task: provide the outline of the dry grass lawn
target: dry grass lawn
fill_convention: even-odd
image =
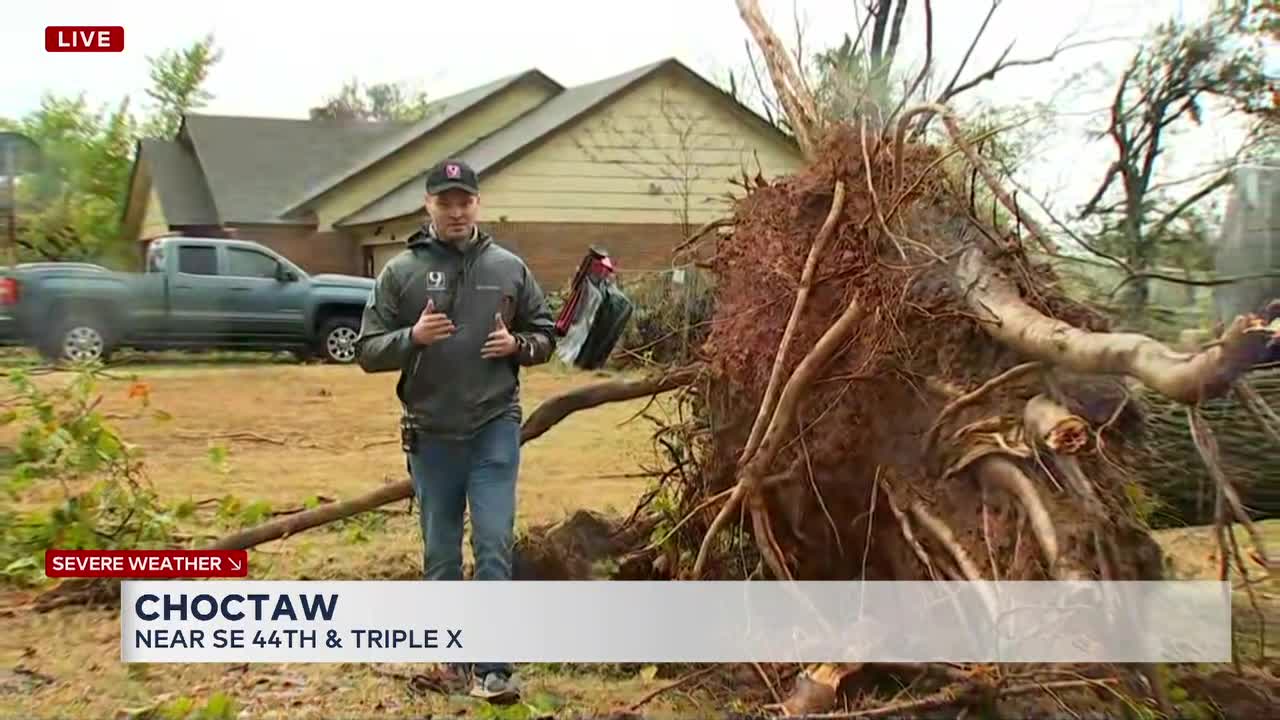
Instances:
[[[395,374],[367,375],[352,367],[184,362],[126,367],[115,374],[136,376],[149,387],[151,410],[164,410],[172,419],[158,421],[152,412],[139,414],[139,400],[127,398],[131,379],[104,380],[102,410],[110,415],[124,438],[143,449],[146,476],[169,503],[234,496],[246,504],[261,500],[276,510],[296,508],[313,495],[340,501],[405,476],[404,458],[398,446]],[[40,615],[24,612],[0,617],[0,717],[114,717],[117,712],[187,695],[200,702],[218,690],[233,696],[253,717],[418,716],[466,709],[467,699],[408,696],[405,682],[386,673],[412,673],[413,667],[376,668],[362,665],[151,666],[131,669],[119,661],[119,619],[116,611],[69,609]],[[650,438],[653,425],[641,417],[627,423],[646,403],[642,400],[597,408],[573,415],[524,448],[520,478],[518,525],[556,521],[579,507],[618,513],[630,511],[645,485],[633,475],[656,459]],[[419,578],[422,549],[416,520],[405,501],[339,525],[317,529],[250,550],[251,577],[267,579],[350,578]],[[599,711],[635,700],[663,679],[643,679],[633,670],[606,675],[534,665],[525,669],[530,694],[549,694],[579,711]],[[610,376],[549,366],[526,373],[521,398],[527,414],[548,396]],[[235,518],[218,517],[216,502],[202,506],[203,531],[212,536],[234,528]],[[47,488],[24,498],[24,503],[45,505],[60,498],[60,488]],[[22,604],[26,593],[0,591],[0,607]],[[227,448],[226,460],[218,465],[209,455],[215,445]],[[65,382],[66,375],[43,376],[41,382]]]
[[[122,435],[146,451],[146,474],[168,502],[234,496],[245,503],[263,500],[276,510],[295,508],[314,495],[340,501],[405,476],[404,461],[398,445],[394,374],[367,375],[354,368],[284,364],[193,363],[188,361],[126,368],[149,386],[151,406],[173,416],[165,422],[137,412],[138,401],[128,399],[129,378],[104,382],[102,408],[113,415]],[[436,714],[496,717],[465,698],[408,694],[404,676],[423,669],[407,666],[333,665],[165,665],[128,667],[119,661],[119,612],[78,608],[38,615],[28,612],[0,613],[0,717],[130,717],[130,712],[186,697],[201,703],[219,691],[233,697],[248,717],[420,717]],[[523,525],[558,520],[573,509],[588,508],[619,513],[631,510],[645,482],[630,476],[656,461],[647,420],[630,420],[646,403],[639,400],[580,412],[525,447],[520,484],[519,522]],[[422,562],[416,519],[405,502],[375,513],[255,548],[249,556],[253,578],[418,578]],[[597,714],[629,704],[680,670],[666,667],[656,678],[635,668],[533,665],[522,668],[529,697],[561,704],[571,713]],[[1161,533],[1181,577],[1216,577],[1212,532],[1199,528]],[[527,412],[549,396],[598,379],[597,375],[548,366],[526,374],[523,402]],[[644,708],[655,716],[704,716],[717,710],[702,693],[681,690],[665,694]],[[238,520],[203,504],[197,529],[211,537],[236,528]],[[0,608],[23,604],[28,594],[0,591]],[[1258,588],[1272,617],[1277,606],[1275,585]],[[23,500],[44,505],[59,498],[54,487]],[[1270,547],[1280,546],[1280,523],[1269,523]],[[1245,629],[1255,625],[1244,603],[1236,614]],[[209,451],[218,445],[228,450],[224,463],[214,463]],[[62,374],[41,381],[65,381]]]

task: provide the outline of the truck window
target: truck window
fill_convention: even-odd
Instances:
[[[184,246],[179,246],[179,272],[187,274],[204,275],[218,275],[216,247],[206,246]]]
[[[256,251],[238,248],[227,248],[228,256],[228,275],[240,277],[266,278],[273,279],[276,274],[277,262],[274,258]]]

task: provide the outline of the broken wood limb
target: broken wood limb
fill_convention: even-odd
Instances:
[[[368,511],[387,504],[410,497],[413,493],[411,481],[406,480],[385,484],[379,489],[346,501],[326,504],[251,527],[221,538],[204,549],[220,550],[245,549],[270,541],[288,537],[309,529]]]
[[[806,158],[812,159],[816,152],[815,142],[819,119],[814,99],[809,95],[793,63],[784,50],[780,40],[764,18],[756,0],[736,0],[740,15],[760,49],[763,56],[772,81],[795,134],[797,143]]]
[[[1067,487],[1082,499],[1088,512],[1097,519],[1105,518],[1105,510],[1096,489],[1081,467],[1076,454],[1087,444],[1089,437],[1089,425],[1083,418],[1072,414],[1064,407],[1046,394],[1040,394],[1029,400],[1024,410],[1024,428],[1033,439],[1036,448],[1046,450],[1049,454],[1049,462],[1065,479]]]
[[[859,671],[863,667],[862,663],[824,663],[815,667],[807,668],[797,676],[795,686],[786,700],[780,703],[787,716],[809,717],[816,713],[828,710],[835,706],[840,684],[849,676]]]
[[[521,444],[537,438],[572,413],[605,404],[630,400],[666,392],[691,384],[701,372],[701,366],[694,365],[677,369],[663,374],[637,380],[615,380],[585,385],[548,399],[538,406],[525,421],[521,430]]]
[[[930,453],[937,440],[942,424],[958,411],[977,402],[997,387],[1005,383],[1015,381],[1027,375],[1044,367],[1044,363],[1036,360],[1018,365],[985,382],[976,389],[957,397],[942,409],[927,433],[924,445],[924,451],[926,455]]]
[[[1133,377],[1164,396],[1187,405],[1225,394],[1237,379],[1264,356],[1272,334],[1256,316],[1239,316],[1231,323],[1218,345],[1194,354],[1177,352],[1157,340],[1137,333],[1093,332],[1044,315],[1022,299],[1014,282],[1002,271],[988,262],[979,248],[970,246],[962,252],[954,269],[959,287],[968,289],[965,300],[976,313],[995,316],[996,321],[982,324],[988,335],[1021,354],[1080,373],[1122,375]]]
[[[1057,454],[1070,455],[1077,453],[1087,445],[1089,438],[1089,425],[1084,419],[1071,413],[1063,406],[1046,394],[1038,394],[1028,401],[1024,410],[1024,426],[1041,447]]]
[[[539,437],[560,421],[574,412],[604,404],[634,399],[679,388],[692,382],[701,370],[697,365],[658,376],[631,381],[613,380],[582,386],[544,401],[526,420],[521,429],[521,445]],[[244,549],[286,537],[394,502],[412,497],[414,493],[411,481],[405,480],[384,485],[376,490],[346,501],[327,504],[266,522],[226,536],[208,545],[203,549]],[[40,596],[34,604],[35,609],[42,612],[66,605],[92,601],[102,593],[95,581],[75,578],[63,581]]]
[[[632,381],[618,380],[585,385],[546,400],[528,417],[521,429],[521,444],[534,440],[572,413],[607,403],[630,400],[672,390],[692,382],[700,370],[695,366],[655,377]],[[213,549],[243,549],[291,535],[373,509],[382,505],[411,497],[414,491],[409,480],[385,485],[367,494],[345,501],[327,505],[252,527],[221,539],[209,547]]]

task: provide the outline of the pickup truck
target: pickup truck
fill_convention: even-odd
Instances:
[[[38,263],[14,266],[0,273],[0,316],[4,316],[5,334],[55,360],[86,362],[108,359],[113,350],[129,347],[141,350],[184,349],[288,350],[302,357],[317,355],[330,362],[348,364],[355,360],[354,341],[359,334],[361,313],[375,281],[368,278],[328,274],[309,275],[290,260],[257,242],[169,235],[150,242],[143,273],[117,272],[84,263]]]

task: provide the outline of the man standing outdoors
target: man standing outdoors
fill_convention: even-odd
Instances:
[[[476,580],[510,580],[512,573],[516,485],[520,453],[520,368],[547,362],[555,348],[554,320],[539,285],[521,257],[495,244],[493,237],[478,228],[479,190],[475,172],[460,160],[444,160],[427,174],[425,206],[431,222],[408,238],[406,249],[383,267],[364,310],[357,359],[366,372],[400,371],[396,394],[402,406],[402,440],[419,507],[424,545],[424,573],[427,580],[462,580],[463,516],[469,504]],[[514,701],[519,695],[509,663],[476,664],[472,694],[495,701]]]

